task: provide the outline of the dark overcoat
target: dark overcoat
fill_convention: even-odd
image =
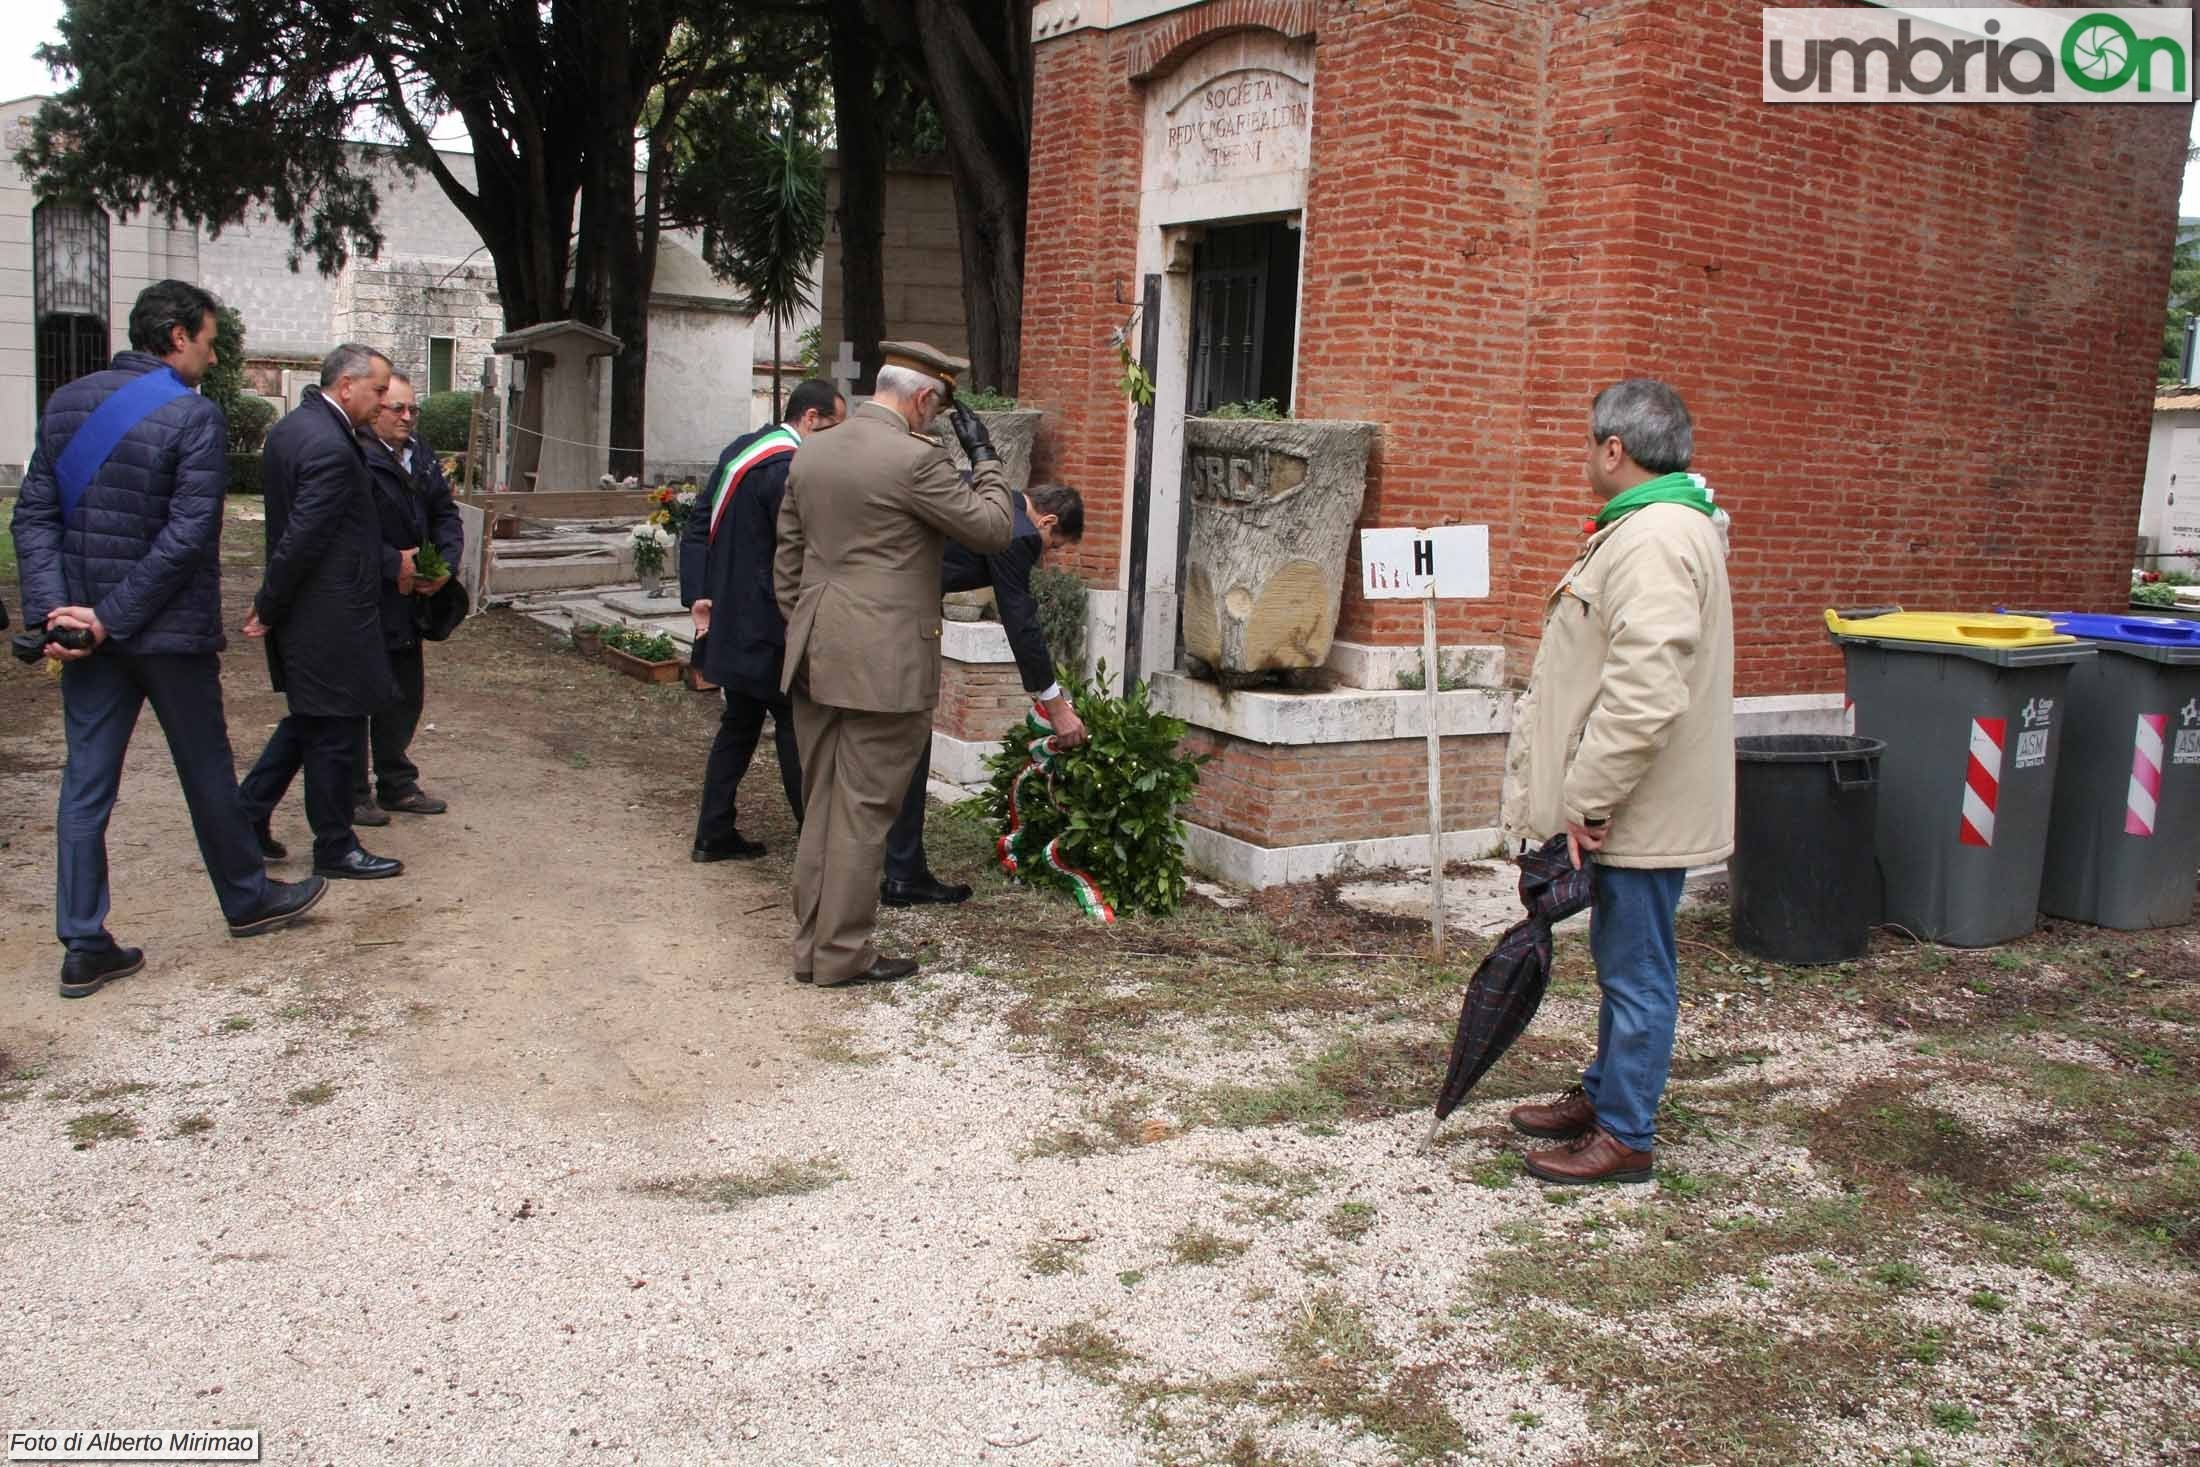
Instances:
[[[265,627],[271,678],[295,715],[363,717],[395,703],[399,693],[384,645],[380,595],[382,535],[364,447],[334,403],[309,386],[300,405],[269,430],[263,449],[263,491],[266,515],[267,566],[254,608]]]
[[[402,551],[432,543],[455,573],[464,552],[464,527],[447,483],[432,452],[423,445],[414,445],[414,468],[409,474],[392,449],[370,433],[362,435],[380,528],[381,621],[385,648],[393,652],[408,650],[420,642],[413,596],[398,591]]]

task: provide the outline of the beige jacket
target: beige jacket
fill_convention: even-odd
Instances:
[[[879,712],[927,711],[937,704],[941,671],[942,555],[948,536],[983,555],[1006,549],[1012,536],[1011,496],[998,463],[982,464],[967,485],[938,441],[913,433],[897,411],[867,402],[835,429],[806,438],[792,460],[777,524],[773,590],[788,625],[782,689],[805,680],[809,699],[828,706]]]
[[[1568,820],[1608,819],[1610,827],[1600,860],[1616,867],[1669,868],[1713,864],[1731,853],[1734,827],[1733,630],[1724,535],[1711,518],[1683,504],[1651,504],[1596,533],[1546,605],[1542,636],[1526,691],[1517,702],[1507,761],[1503,819],[1508,835],[1537,842],[1563,831]]]

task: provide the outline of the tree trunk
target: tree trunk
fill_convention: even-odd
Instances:
[[[830,0],[828,18],[841,196],[835,214],[840,241],[842,326],[861,368],[852,390],[868,394],[875,384],[880,342],[885,335],[884,250],[885,183],[888,147],[884,123],[890,109],[880,104],[881,53],[861,0]],[[828,363],[836,358],[838,342],[820,341],[820,355]]]
[[[1011,0],[916,0],[913,6],[873,0],[870,12],[903,65],[921,56],[923,82],[941,122],[954,181],[963,257],[964,296],[973,380],[1011,394],[1018,385],[1032,75],[1028,8]]]

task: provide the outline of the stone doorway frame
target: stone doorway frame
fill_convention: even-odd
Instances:
[[[1209,227],[1279,221],[1301,231],[1298,278],[1293,285],[1296,327],[1291,376],[1292,399],[1299,397],[1298,369],[1305,329],[1303,310],[1307,257],[1304,229],[1309,171],[1306,167],[1178,187],[1163,185],[1154,148],[1148,146],[1142,167],[1137,262],[1127,305],[1140,301],[1147,276],[1160,279],[1149,509],[1145,550],[1143,626],[1127,625],[1131,573],[1138,549],[1126,534],[1119,562],[1117,588],[1127,612],[1108,653],[1112,669],[1121,670],[1129,639],[1138,637],[1144,678],[1177,669],[1183,552],[1189,521],[1184,512],[1184,426],[1189,389],[1194,247]],[[1314,102],[1315,47],[1310,39],[1291,40],[1272,31],[1223,35],[1185,56],[1165,73],[1144,80],[1148,135],[1173,107],[1218,77],[1251,68],[1279,72],[1306,87],[1309,112]],[[1136,413],[1125,415],[1124,503],[1131,503],[1138,469]]]

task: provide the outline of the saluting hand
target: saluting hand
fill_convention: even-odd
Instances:
[[[997,461],[999,457],[984,423],[970,410],[958,403],[950,409],[949,421],[973,466],[990,461]]]

